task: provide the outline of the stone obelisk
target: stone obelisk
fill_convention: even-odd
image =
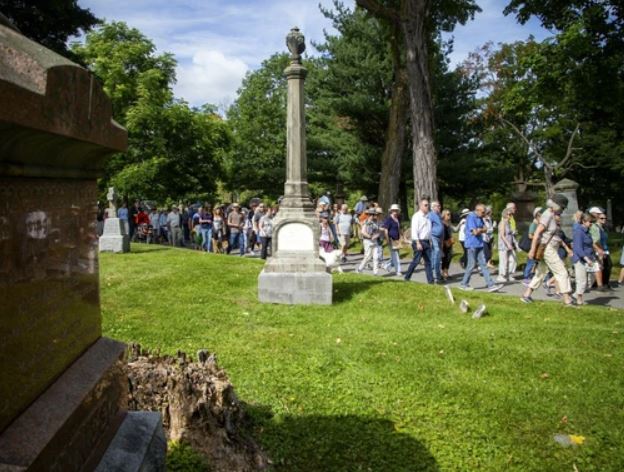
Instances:
[[[130,246],[129,235],[126,233],[124,224],[117,216],[116,201],[117,197],[113,187],[110,187],[107,196],[109,203],[109,207],[107,210],[107,217],[104,223],[104,231],[102,235],[99,239],[99,252],[105,252],[124,253],[130,251]]]
[[[291,30],[286,39],[291,61],[285,72],[288,82],[286,180],[284,194],[278,213],[274,220],[272,245],[273,255],[267,262],[258,280],[258,293],[260,302],[291,304],[332,304],[332,277],[326,271],[324,262],[319,259],[319,223],[314,213],[314,208],[308,189],[305,127],[304,84],[307,71],[301,62],[301,55],[305,49],[305,40],[303,34],[296,27]]]

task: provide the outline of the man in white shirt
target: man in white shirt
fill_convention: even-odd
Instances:
[[[412,245],[414,256],[405,275],[404,280],[409,281],[414,271],[423,257],[425,261],[425,271],[428,283],[432,284],[434,280],[433,275],[431,257],[431,222],[427,216],[429,212],[429,203],[428,199],[422,198],[419,204],[419,210],[413,216],[411,222]]]

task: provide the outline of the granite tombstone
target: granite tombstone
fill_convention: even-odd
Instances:
[[[40,470],[67,471],[95,469],[124,418],[127,399],[127,381],[123,368],[125,344],[101,337],[101,323],[96,225],[97,178],[108,155],[127,149],[127,133],[111,117],[111,105],[97,80],[86,70],[25,37],[6,24],[0,24],[0,241],[0,432],[0,471]]]

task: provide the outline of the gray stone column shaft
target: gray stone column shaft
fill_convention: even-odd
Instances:
[[[287,126],[287,148],[286,179],[284,194],[286,206],[301,206],[303,200],[309,200],[309,195],[307,177],[307,159],[305,125],[304,83],[307,71],[301,64],[293,63],[284,71],[288,81]]]

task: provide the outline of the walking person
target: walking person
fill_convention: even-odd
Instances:
[[[431,208],[427,216],[431,223],[431,250],[432,266],[434,281],[436,284],[442,281],[441,269],[442,247],[442,241],[444,234],[444,229],[440,215],[441,209],[441,204],[437,201],[431,201]]]
[[[442,211],[441,215],[444,231],[442,243],[442,253],[441,266],[442,278],[445,282],[449,277],[449,269],[453,254],[453,248],[454,242],[450,210],[446,209]]]
[[[381,223],[383,220],[383,211],[380,206],[376,206],[375,210],[377,214],[377,221],[380,226],[380,234],[377,240],[377,245],[376,250],[378,254],[378,266],[383,268],[384,264],[384,245],[386,237],[385,231],[381,227]]]
[[[541,284],[548,272],[552,272],[564,301],[564,306],[572,306],[571,289],[569,275],[558,253],[561,243],[560,229],[555,215],[561,215],[567,206],[569,200],[562,194],[555,194],[547,202],[547,208],[543,213],[534,235],[529,256],[537,261],[537,268],[534,276],[521,298],[523,303],[533,303],[531,295]]]
[[[273,216],[274,212],[272,208],[268,206],[267,210],[260,220],[259,223],[259,233],[261,240],[261,259],[267,259],[268,248],[271,247],[272,239],[273,221]]]
[[[361,234],[363,239],[364,257],[355,272],[361,273],[367,264],[372,260],[373,262],[373,274],[378,275],[378,262],[377,241],[381,233],[381,229],[377,221],[377,212],[375,208],[371,208],[366,211],[367,219],[362,225],[361,230]]]
[[[212,252],[212,229],[213,217],[210,204],[205,204],[203,208],[200,210],[198,220],[200,227],[200,233],[202,238],[201,249],[207,252]]]
[[[124,229],[124,234],[129,235],[130,231],[129,218],[129,211],[127,207],[127,202],[124,201],[121,208],[117,211],[117,216],[121,221],[123,225]]]
[[[533,212],[533,220],[529,227],[525,238],[523,237],[522,245],[521,249],[527,253],[527,261],[523,275],[523,283],[526,287],[531,282],[536,265],[536,261],[528,257],[534,236],[536,230],[543,211],[542,207],[536,207]]]
[[[462,269],[465,269],[467,261],[467,251],[465,245],[465,241],[466,235],[465,228],[467,216],[470,214],[470,210],[466,208],[463,208],[460,214],[460,220],[457,229],[458,235],[458,239],[462,248],[463,253],[460,259],[460,265]]]
[[[485,205],[477,204],[473,212],[469,213],[466,219],[465,232],[465,240],[464,244],[467,252],[467,262],[463,278],[459,288],[465,291],[470,291],[474,289],[469,285],[474,267],[478,264],[486,283],[486,286],[489,292],[494,292],[501,289],[503,285],[498,285],[493,282],[490,275],[485,258],[483,236],[487,231],[483,219],[485,212]]]
[[[499,264],[499,268],[497,280],[498,283],[505,283],[513,280],[513,273],[510,271],[516,266],[515,259],[516,261],[515,242],[511,225],[511,220],[512,216],[510,209],[508,207],[503,211],[500,223],[498,226],[498,242]]]
[[[328,253],[333,251],[333,234],[330,227],[329,222],[328,212],[324,211],[319,214],[320,220],[320,230],[319,245],[324,252]]]
[[[244,223],[244,218],[240,210],[240,205],[237,203],[233,203],[227,218],[227,226],[229,230],[229,238],[227,250],[227,254],[231,254],[232,250],[239,249],[239,255],[244,257],[245,246],[242,234]]]
[[[492,217],[492,209],[490,206],[486,206],[486,210],[483,219],[485,227],[487,231],[483,234],[484,250],[484,255],[487,263],[488,269],[492,270],[495,269],[492,259],[493,257],[493,253],[492,249],[494,237],[493,238],[494,230],[496,227],[496,223]]]
[[[223,211],[220,207],[216,207],[213,213],[212,245],[214,252],[218,254],[223,254],[223,242],[226,237],[226,222],[223,216]]]
[[[152,227],[151,235],[148,233],[147,243],[150,244],[154,243],[158,243],[160,239],[160,214],[157,207],[155,205],[151,211],[149,215],[150,224]]]
[[[580,218],[580,222],[574,224],[573,233],[573,252],[572,261],[574,265],[576,286],[575,295],[576,301],[578,305],[584,305],[583,296],[587,288],[588,273],[594,270],[597,264],[593,247],[593,241],[589,231],[593,220],[589,214],[582,214]]]
[[[343,263],[347,262],[347,253],[350,243],[353,224],[353,216],[349,213],[347,204],[342,204],[340,210],[336,216],[336,225],[340,247],[342,252],[342,261]]]
[[[173,205],[170,212],[167,216],[167,224],[169,239],[169,244],[175,247],[177,247],[181,245],[182,238],[181,219],[178,207]]]
[[[401,246],[400,215],[400,208],[398,204],[392,204],[389,210],[389,215],[382,224],[382,226],[389,244],[390,256],[390,260],[384,267],[386,271],[390,272],[391,270],[395,271],[397,276],[402,276],[399,250]]]
[[[431,222],[427,216],[429,212],[429,200],[424,198],[419,203],[419,210],[413,216],[411,222],[411,234],[413,254],[413,259],[410,264],[405,275],[404,280],[409,281],[415,270],[423,258],[425,262],[425,270],[427,283],[434,284],[431,256]]]

